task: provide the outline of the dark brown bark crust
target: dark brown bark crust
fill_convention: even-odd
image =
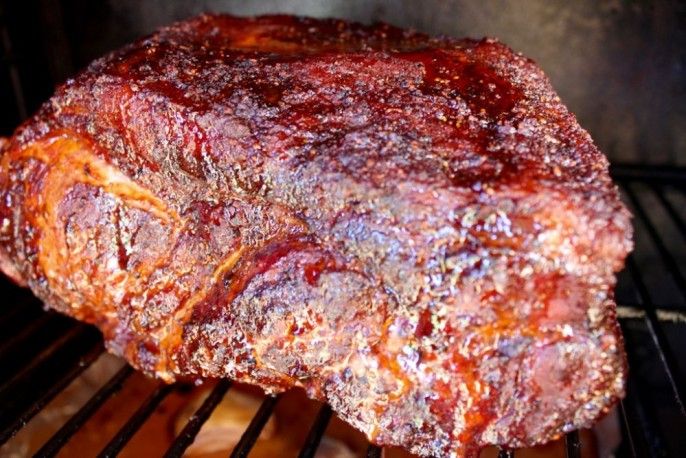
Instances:
[[[632,245],[629,216],[608,176],[606,160],[563,105],[536,64],[496,42],[434,38],[382,25],[368,27],[337,21],[275,16],[250,19],[205,15],[171,26],[97,61],[68,83],[0,149],[0,268],[19,283],[27,285],[52,308],[99,326],[110,349],[138,368],[170,381],[178,377],[229,377],[277,391],[300,385],[379,444],[399,444],[420,455],[469,456],[488,443],[517,447],[547,441],[572,428],[588,426],[624,393],[625,362],[612,293],[615,277]]]

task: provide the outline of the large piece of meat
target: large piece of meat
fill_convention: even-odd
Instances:
[[[227,377],[260,385],[273,393],[298,385],[379,444],[398,444],[420,455],[469,456],[488,443],[517,447],[543,442],[574,428],[590,425],[624,393],[625,359],[613,301],[614,276],[632,246],[629,217],[608,175],[606,160],[563,105],[536,64],[494,40],[471,41],[429,37],[383,25],[368,27],[337,21],[281,17],[241,18],[205,15],[171,26],[97,61],[57,90],[56,95],[3,146],[0,167],[0,268],[18,283],[28,286],[50,307],[100,327],[111,352],[125,357],[133,366],[171,382],[178,377]]]

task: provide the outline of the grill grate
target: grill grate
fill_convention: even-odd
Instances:
[[[663,266],[682,301],[658,307],[653,297],[656,287],[646,275],[646,266],[638,259],[645,254],[638,251],[629,258],[625,274],[619,278],[618,303],[630,305],[636,313],[622,320],[632,370],[627,397],[618,405],[623,439],[620,454],[628,456],[662,456],[670,450],[665,436],[668,432],[659,429],[642,394],[643,381],[633,373],[636,348],[631,345],[627,321],[638,317],[643,320],[649,339],[641,345],[653,344],[661,365],[675,412],[679,419],[675,428],[683,428],[686,418],[684,384],[678,360],[661,316],[676,313],[681,320],[680,329],[684,330],[686,303],[686,290],[682,273],[672,245],[674,240],[661,235],[662,225],[670,223],[678,230],[682,242],[686,241],[686,232],[683,217],[667,193],[677,193],[686,200],[686,170],[676,169],[625,167],[613,167],[613,173],[637,218],[637,242],[651,241]],[[10,301],[0,312],[0,329],[11,330],[0,344],[0,364],[17,370],[0,375],[0,402],[4,407],[0,413],[0,444],[5,443],[53,398],[102,354],[103,348],[100,336],[94,329],[52,312],[35,312],[35,308],[26,305],[37,301],[27,291],[16,288],[3,279],[2,288]],[[134,371],[127,365],[105,383],[43,446],[35,455],[41,457],[54,456],[109,398],[118,391]],[[177,386],[160,384],[130,417],[100,453],[101,457],[117,456],[160,404]],[[179,457],[189,447],[207,419],[231,387],[231,381],[224,380],[219,382],[189,420],[166,452],[166,457]],[[279,396],[267,396],[233,450],[231,457],[247,456],[280,400]],[[300,452],[299,457],[313,457],[332,416],[331,408],[325,405],[318,412]],[[571,432],[565,436],[566,457],[578,457],[582,454],[578,432]],[[656,222],[654,212],[644,204],[644,199],[653,196],[669,220]],[[384,451],[379,447],[370,444],[366,457],[380,457]],[[500,450],[498,457],[515,457],[513,450]]]
[[[36,456],[43,457],[54,456],[67,442],[110,397],[119,390],[133,372],[133,369],[129,366],[124,366],[75,414],[72,417],[68,422],[54,434],[36,454]]]

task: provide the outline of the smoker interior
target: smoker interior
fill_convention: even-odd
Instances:
[[[661,166],[623,161],[621,155],[607,151],[614,163],[611,172],[634,216],[636,248],[619,277],[617,292],[620,321],[625,339],[630,369],[627,395],[617,409],[621,439],[614,456],[682,456],[686,448],[686,421],[684,373],[686,369],[686,229],[686,169],[675,165],[676,160]],[[0,295],[4,298],[0,311],[0,443],[7,447],[22,428],[41,415],[48,404],[103,356],[104,348],[98,330],[44,309],[35,297],[0,276]],[[50,94],[52,85],[71,73],[73,63],[58,56],[69,56],[67,39],[62,27],[66,24],[77,24],[77,18],[62,16],[80,2],[41,1],[40,8],[32,10],[28,3],[0,1],[0,37],[3,53],[0,65],[0,134],[6,135]],[[133,383],[135,372],[125,365],[100,386],[37,451],[37,456],[54,456],[128,383]],[[180,383],[172,386],[160,384],[147,396],[112,436],[101,452],[101,456],[116,456],[144,427],[151,416],[173,393],[189,389]],[[229,379],[217,382],[171,443],[166,456],[182,456],[222,399],[235,388]],[[232,452],[232,456],[247,456],[282,398],[265,397]],[[333,417],[329,407],[323,404],[317,413],[300,419],[309,429],[298,456],[313,457]],[[569,432],[564,439],[564,449],[567,457],[587,456],[578,432]],[[43,28],[41,34],[29,34],[19,24],[33,21]],[[369,445],[366,456],[381,456],[382,449]],[[500,450],[499,456],[518,455],[515,450]],[[96,26],[85,24],[85,34]],[[670,157],[681,157],[676,150]]]

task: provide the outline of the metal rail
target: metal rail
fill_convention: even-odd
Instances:
[[[254,445],[271,415],[279,399],[279,396],[267,396],[263,402],[231,454],[231,458],[242,458],[246,457]]]
[[[168,458],[177,457],[181,457],[186,449],[190,446],[203,425],[211,415],[217,406],[222,400],[232,384],[231,380],[220,380],[198,409],[188,421],[183,429],[164,455]]]

